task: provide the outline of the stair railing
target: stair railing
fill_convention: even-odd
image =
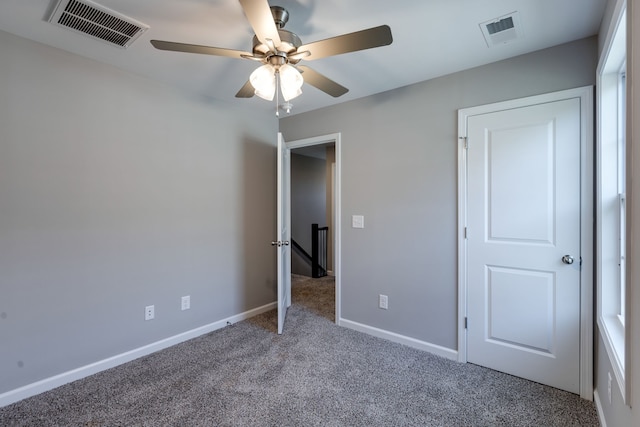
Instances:
[[[326,276],[328,272],[327,265],[328,255],[327,257],[328,245],[328,227],[319,227],[318,224],[312,224],[312,252],[311,257],[312,277],[317,278]]]

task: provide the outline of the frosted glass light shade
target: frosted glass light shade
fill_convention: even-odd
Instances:
[[[284,100],[288,101],[302,94],[301,87],[303,83],[303,78],[300,72],[290,65],[284,64],[279,69],[281,88]]]
[[[256,95],[263,99],[271,101],[274,97],[276,87],[275,74],[275,68],[269,64],[266,64],[254,70],[250,76],[250,84],[254,87]]]

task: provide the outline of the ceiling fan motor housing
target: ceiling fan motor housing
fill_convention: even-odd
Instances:
[[[258,57],[264,57],[262,62],[271,64],[276,67],[288,63],[297,64],[301,58],[288,58],[288,55],[296,53],[298,48],[302,45],[300,38],[294,33],[283,29],[289,18],[289,13],[285,8],[278,6],[271,6],[270,9],[282,44],[275,46],[275,52],[272,48],[266,44],[261,42],[255,34],[252,41],[253,48],[253,54]]]
[[[276,46],[277,53],[272,52],[268,45],[262,43],[255,35],[253,38],[253,54],[259,56],[264,56],[267,60],[272,56],[280,56],[285,58],[287,63],[297,64],[301,59],[290,59],[287,57],[289,54],[296,53],[297,49],[302,45],[300,38],[294,33],[280,28],[278,31],[281,42],[280,46]]]

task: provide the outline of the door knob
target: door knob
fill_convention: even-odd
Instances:
[[[572,264],[574,263],[574,259],[572,256],[568,255],[564,255],[562,258],[562,262],[566,264]]]

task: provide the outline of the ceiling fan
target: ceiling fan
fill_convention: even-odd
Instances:
[[[235,96],[239,98],[251,98],[254,94],[264,99],[272,100],[279,87],[286,102],[301,94],[301,85],[305,82],[334,97],[338,97],[347,93],[348,89],[308,67],[298,64],[302,60],[314,60],[336,55],[389,45],[393,41],[390,26],[384,25],[302,45],[300,38],[294,33],[283,29],[290,15],[287,10],[279,6],[270,7],[267,0],[239,0],[254,33],[252,53],[230,49],[158,40],[151,40],[151,44],[156,48],[162,50],[203,54],[253,60],[263,64],[251,74],[249,79]]]

